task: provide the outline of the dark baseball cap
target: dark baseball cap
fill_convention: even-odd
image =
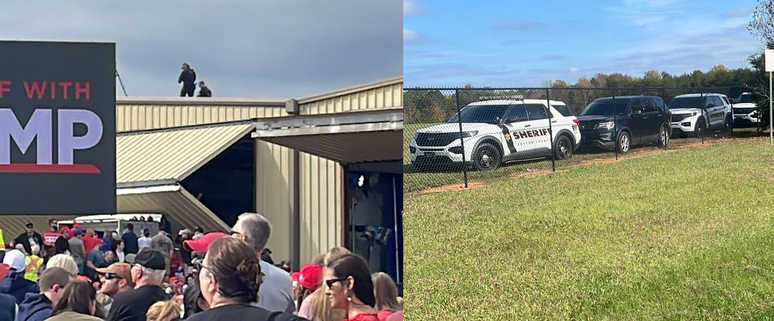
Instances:
[[[135,263],[147,268],[155,270],[166,270],[166,265],[164,257],[160,251],[154,249],[144,248],[136,255],[135,259]]]
[[[26,224],[26,227],[29,228],[33,228],[34,224],[33,226],[33,223],[30,222]]]

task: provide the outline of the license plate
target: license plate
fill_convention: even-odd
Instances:
[[[435,154],[434,152],[426,152],[425,151],[424,156],[428,158],[432,158],[436,155]]]

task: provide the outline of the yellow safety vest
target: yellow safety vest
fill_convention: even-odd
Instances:
[[[33,255],[34,256],[27,256],[25,260],[26,264],[25,272],[24,277],[28,280],[33,282],[37,282],[39,277],[38,273],[43,262],[43,259],[37,256]]]
[[[5,251],[5,245],[2,232],[2,229],[0,229],[0,251]]]

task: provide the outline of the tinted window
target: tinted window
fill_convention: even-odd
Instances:
[[[739,98],[736,103],[754,103],[752,95],[748,94],[742,94]]]
[[[528,116],[524,106],[522,105],[516,105],[509,111],[508,112],[504,118],[505,122],[515,122],[524,121],[528,120]]]
[[[642,100],[642,105],[643,113],[654,112],[658,111],[657,110],[655,105],[652,100],[648,99],[644,99],[646,100]]]
[[[479,123],[498,124],[505,112],[510,106],[506,105],[471,106],[467,106],[460,112],[461,116],[461,122],[468,123]],[[456,115],[447,122],[458,122],[458,116]]]
[[[672,100],[669,105],[670,109],[681,108],[701,108],[701,97],[679,97]]]
[[[526,110],[529,116],[529,119],[532,120],[544,119],[548,118],[547,111],[544,105],[538,104],[528,104],[530,105],[526,105]]]
[[[667,111],[663,103],[663,100],[662,100],[658,98],[652,98],[651,101],[653,102],[657,109],[663,112]]]
[[[715,106],[722,106],[724,105],[722,100],[717,96],[712,96],[712,99]]]
[[[566,117],[574,116],[569,106],[565,105],[552,105],[552,107],[558,111],[561,114]]]
[[[726,96],[721,96],[722,100],[726,103],[724,104],[730,105],[730,104]]]
[[[612,99],[606,98],[608,99],[598,99],[593,102],[582,111],[579,115],[613,115],[614,108]],[[625,115],[628,111],[627,107],[631,99],[615,99],[615,110],[617,115]]]

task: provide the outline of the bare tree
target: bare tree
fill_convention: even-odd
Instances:
[[[753,13],[753,20],[748,25],[748,30],[765,44],[774,43],[774,1],[770,0],[758,0],[758,3]]]

